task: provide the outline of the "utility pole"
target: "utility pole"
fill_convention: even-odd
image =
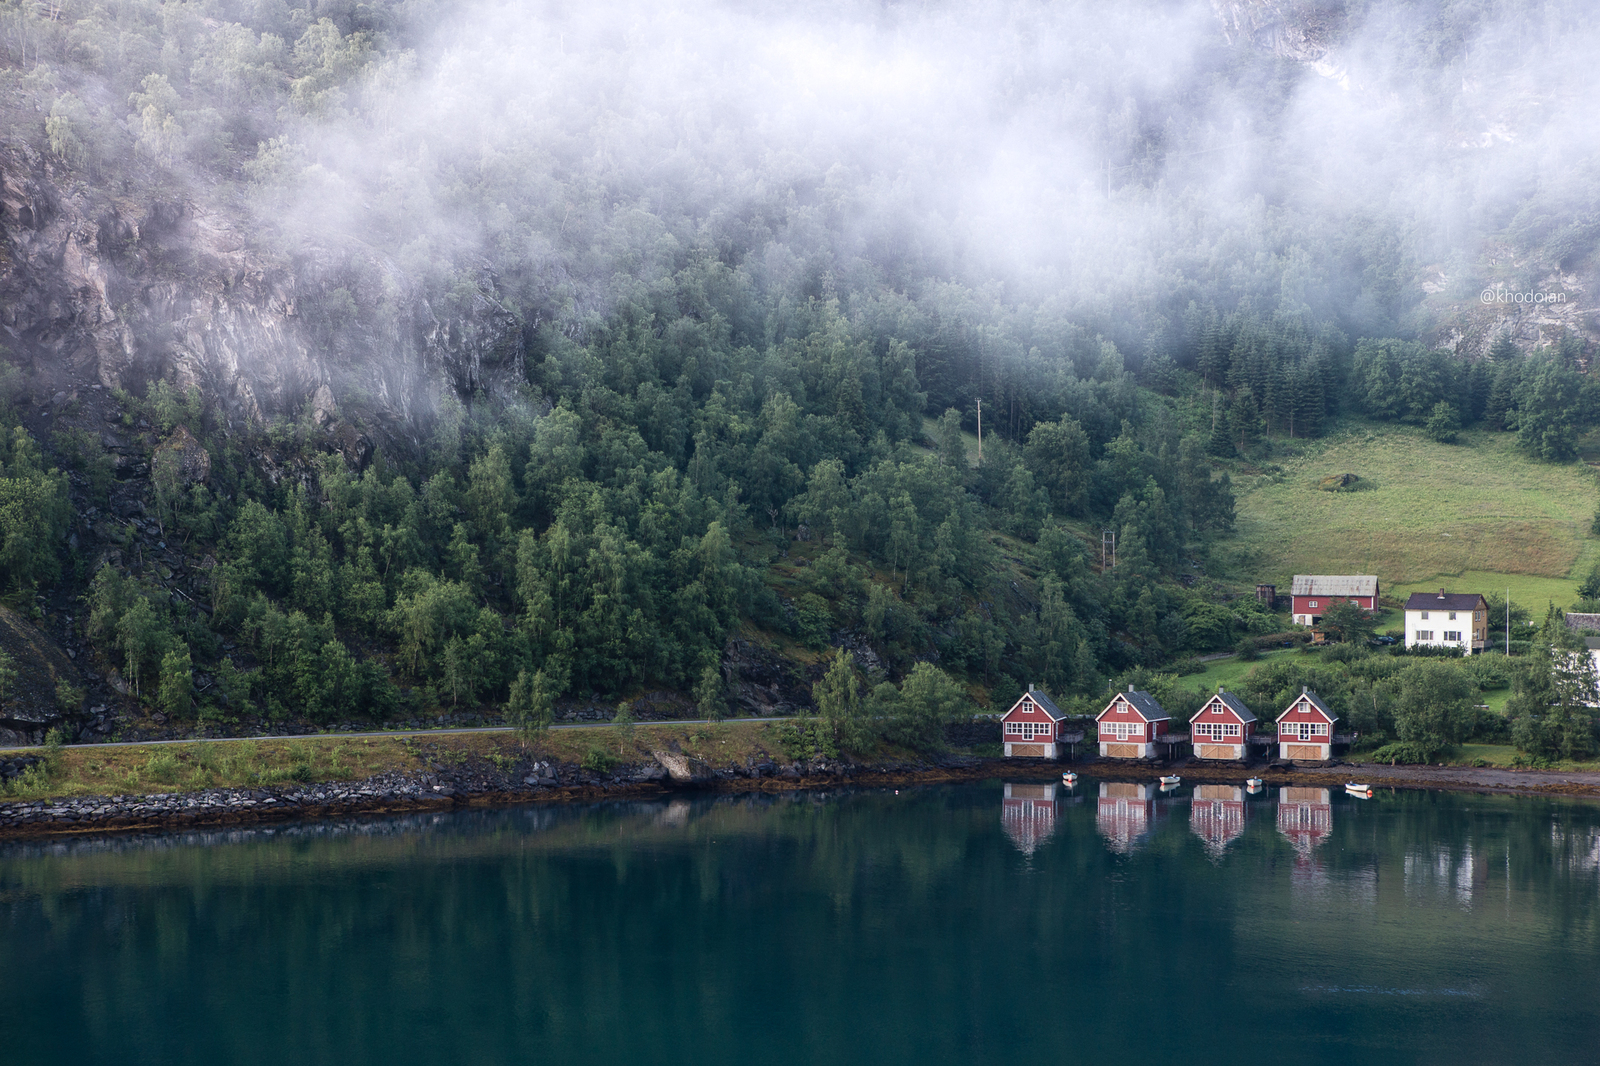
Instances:
[[[1115,541],[1116,535],[1113,530],[1103,530],[1102,537],[1102,573],[1109,569],[1114,571],[1115,566]]]
[[[1505,612],[1505,645],[1507,658],[1509,658],[1509,608],[1510,604],[1509,595],[1509,588],[1506,589]]]

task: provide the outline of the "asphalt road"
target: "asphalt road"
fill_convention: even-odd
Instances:
[[[113,742],[67,745],[76,748],[106,748],[229,742],[244,740],[277,740],[400,737],[427,737],[487,733],[511,733],[516,731],[511,727],[472,727],[466,728],[401,730],[277,735]],[[551,726],[552,730],[607,728],[611,726],[610,721],[600,722],[558,723]],[[658,725],[712,724],[709,719],[695,720],[643,721],[634,723],[642,728]],[[787,717],[723,719],[725,723],[738,722],[761,723],[787,721]],[[0,752],[32,750],[38,746],[0,748]]]

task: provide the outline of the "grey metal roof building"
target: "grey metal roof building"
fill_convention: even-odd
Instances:
[[[1295,596],[1364,597],[1376,597],[1378,593],[1378,578],[1373,575],[1294,575],[1292,583],[1291,594]]]

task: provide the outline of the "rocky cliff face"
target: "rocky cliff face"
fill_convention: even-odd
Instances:
[[[0,339],[50,389],[91,382],[133,388],[157,376],[199,387],[237,419],[259,421],[299,413],[307,404],[322,422],[350,403],[370,413],[392,434],[408,436],[446,388],[464,393],[522,381],[522,325],[497,299],[492,276],[480,276],[476,294],[448,296],[448,310],[373,249],[337,256],[312,252],[293,260],[253,247],[246,217],[188,197],[120,197],[85,183],[28,144],[0,145]]]
[[[1248,43],[1284,58],[1314,64],[1325,60],[1332,52],[1337,36],[1344,24],[1344,4],[1319,0],[1212,0],[1212,7],[1223,27],[1224,33],[1230,44]]]

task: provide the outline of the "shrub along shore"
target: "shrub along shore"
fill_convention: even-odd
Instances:
[[[1055,780],[1066,764],[1097,778],[1152,780],[1156,766],[1087,757],[1069,764],[989,757],[987,744],[930,755],[883,745],[868,757],[842,758],[795,750],[789,723],[733,722],[558,731],[525,741],[512,734],[452,734],[373,738],[310,738],[276,741],[247,740],[155,746],[45,748],[17,754],[0,764],[11,768],[0,805],[0,837],[145,830],[532,802],[587,801],[621,795],[651,795],[682,789],[744,791],[839,786],[880,786],[984,780]],[[1238,782],[1253,772],[1269,784],[1338,787],[1352,778],[1387,787],[1600,796],[1600,772],[1359,764],[1245,769],[1232,764],[1206,765],[1190,760],[1180,767],[1186,782]]]

